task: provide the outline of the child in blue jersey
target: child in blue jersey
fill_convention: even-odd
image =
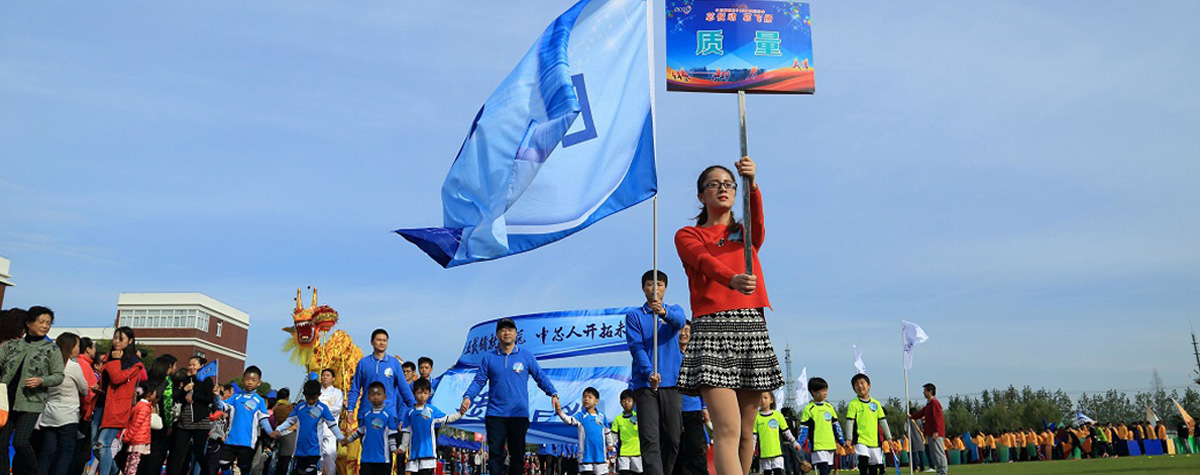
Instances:
[[[582,400],[583,410],[573,416],[566,416],[558,403],[554,405],[556,412],[562,421],[578,428],[579,451],[578,455],[579,465],[578,473],[600,475],[608,473],[606,450],[613,450],[614,446],[611,433],[605,415],[596,409],[599,399],[599,391],[592,387],[588,387],[583,391]]]
[[[269,434],[274,439],[296,426],[298,433],[293,459],[295,464],[292,473],[294,475],[311,475],[317,472],[321,458],[321,449],[320,444],[322,432],[320,425],[327,426],[339,441],[343,439],[338,423],[327,406],[319,401],[321,386],[317,380],[305,381],[302,392],[306,401],[294,405],[290,416],[275,430]],[[248,470],[241,473],[250,473]]]
[[[454,422],[462,416],[461,412],[456,412],[446,415],[434,406],[426,404],[432,390],[430,381],[421,377],[413,383],[413,392],[416,403],[401,420],[403,429],[400,450],[407,453],[406,472],[424,475],[431,475],[436,468],[438,455],[436,443],[437,435],[437,427]]]
[[[241,473],[250,473],[256,444],[260,430],[268,432],[272,431],[269,419],[269,410],[265,400],[255,392],[261,382],[261,370],[253,365],[246,368],[242,377],[243,392],[218,401],[217,405],[228,414],[228,434],[225,440],[220,459],[223,464],[236,463]]]
[[[837,447],[845,445],[845,440],[834,406],[826,401],[828,394],[828,384],[823,378],[815,377],[809,380],[807,388],[812,397],[812,402],[806,405],[802,413],[800,421],[801,425],[799,441],[802,447],[811,435],[812,445],[810,452],[813,466],[819,471],[819,475],[829,475],[834,467],[834,459]]]
[[[377,380],[368,386],[368,400],[372,405],[372,409],[360,417],[360,424],[357,430],[342,441],[342,445],[348,445],[359,438],[363,439],[360,462],[360,475],[389,475],[392,471],[391,457],[393,453],[398,451],[398,444],[396,438],[398,434],[399,418],[385,408],[386,394],[385,385]]]

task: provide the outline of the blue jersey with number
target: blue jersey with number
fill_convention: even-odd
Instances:
[[[320,402],[310,405],[304,400],[295,405],[287,420],[276,429],[281,432],[298,425],[295,453],[296,457],[321,456],[320,443],[322,430],[319,426],[324,425],[331,428],[338,439],[342,439],[342,434],[338,428],[336,420],[326,405]]]
[[[415,407],[409,410],[405,417],[401,419],[403,431],[410,434],[410,439],[408,453],[409,460],[435,458],[437,453],[436,440],[437,433],[436,428],[444,423],[448,416],[434,406],[428,404],[422,407]]]
[[[233,396],[223,401],[223,408],[229,412],[229,431],[225,443],[233,446],[254,447],[259,434],[259,427],[267,431],[271,430],[268,419],[269,415],[265,400],[256,393],[242,393]]]
[[[392,437],[398,432],[399,419],[385,408],[373,409],[364,415],[360,416],[360,425],[357,431],[362,443],[361,463],[387,463],[391,461],[391,453],[394,448]]]
[[[598,411],[594,415],[584,410],[564,421],[578,428],[579,451],[578,456],[580,463],[589,464],[606,463],[606,441],[609,431],[605,415]]]

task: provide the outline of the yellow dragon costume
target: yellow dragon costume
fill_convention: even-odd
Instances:
[[[307,373],[320,373],[324,368],[332,369],[335,375],[334,386],[341,390],[344,401],[352,384],[357,362],[365,355],[346,332],[339,330],[329,333],[338,320],[338,314],[331,306],[317,304],[317,290],[313,288],[311,305],[307,308],[303,307],[301,290],[298,288],[293,313],[293,326],[281,329],[291,335],[284,343],[283,350],[289,353],[291,361],[304,367]],[[361,449],[360,443],[356,442],[347,447],[338,446],[338,473],[357,473],[357,463]],[[347,417],[346,412],[342,410],[341,430],[345,435],[357,429],[356,417]]]

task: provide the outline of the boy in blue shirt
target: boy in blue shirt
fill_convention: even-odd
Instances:
[[[402,419],[403,427],[403,438],[400,451],[408,452],[406,472],[424,475],[431,475],[437,466],[437,427],[452,423],[463,415],[459,412],[446,415],[434,406],[426,404],[431,393],[431,384],[428,379],[420,378],[413,383],[416,403]]]
[[[321,454],[320,444],[322,432],[320,425],[328,427],[338,441],[343,440],[343,436],[338,427],[338,423],[327,406],[319,401],[321,386],[317,380],[310,380],[304,383],[302,392],[306,401],[294,405],[291,415],[269,436],[276,438],[293,427],[298,426],[298,434],[293,459],[295,463],[292,475],[311,475],[316,473],[320,464]]]
[[[664,272],[651,270],[642,275],[641,284],[646,301],[644,305],[625,314],[626,338],[632,358],[632,372],[630,381],[639,415],[639,431],[644,471],[645,475],[672,475],[680,447],[682,428],[682,401],[676,385],[683,356],[678,337],[686,322],[686,315],[681,306],[663,304],[668,279]],[[658,368],[666,372],[656,372],[653,363],[655,326],[657,329]],[[657,289],[654,284],[657,276]]]
[[[220,459],[224,463],[236,463],[241,473],[250,473],[254,455],[254,451],[260,430],[267,432],[272,431],[269,419],[269,411],[265,400],[255,392],[261,382],[261,370],[253,365],[246,368],[242,377],[244,392],[216,402],[227,414],[229,419],[228,426],[228,434],[225,440]]]
[[[392,469],[391,459],[398,446],[395,436],[398,434],[399,418],[386,410],[385,404],[386,398],[386,391],[383,383],[377,381],[370,384],[368,388],[368,399],[372,405],[372,409],[361,418],[361,423],[356,431],[342,441],[342,445],[348,445],[359,438],[363,439],[360,461],[360,475],[387,475],[391,473]]]
[[[474,380],[464,395],[459,412],[465,414],[474,398],[479,395],[485,385],[489,386],[488,406],[485,416],[485,429],[487,434],[489,475],[505,475],[506,444],[511,460],[507,468],[507,475],[521,475],[524,467],[525,437],[529,426],[528,391],[528,381],[531,376],[557,407],[558,399],[554,386],[542,370],[533,353],[520,350],[516,345],[517,328],[513,319],[505,318],[498,321],[496,332],[499,346],[496,350],[483,353],[479,369]]]
[[[612,435],[607,424],[605,415],[596,409],[599,398],[598,390],[592,387],[583,390],[582,399],[583,410],[573,416],[568,416],[564,414],[560,405],[555,402],[554,407],[562,422],[578,427],[578,442],[580,449],[578,454],[579,466],[578,473],[585,474],[603,475],[608,472],[606,453],[606,449],[613,450]]]

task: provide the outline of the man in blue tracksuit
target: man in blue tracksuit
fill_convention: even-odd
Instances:
[[[496,351],[484,353],[476,377],[464,395],[460,410],[464,415],[470,407],[472,399],[479,395],[485,385],[489,386],[488,405],[485,417],[485,424],[488,448],[489,475],[521,475],[524,467],[525,438],[529,425],[528,379],[532,376],[539,388],[551,397],[555,408],[559,408],[559,400],[553,384],[543,372],[534,355],[516,347],[517,328],[513,320],[504,317],[497,324],[496,331],[499,347]],[[512,459],[505,473],[504,468],[506,443]]]
[[[659,270],[657,274],[657,288],[655,288],[655,271],[651,270],[642,275],[642,287],[647,303],[626,314],[626,336],[632,358],[632,371],[630,382],[639,418],[639,436],[644,475],[671,475],[679,452],[682,429],[682,397],[676,388],[682,357],[679,340],[679,332],[686,323],[686,315],[681,306],[663,304],[663,298],[667,285],[667,275]],[[653,366],[654,326],[658,325],[658,366],[663,372],[656,372]]]
[[[405,379],[401,364],[396,358],[390,357],[386,354],[389,336],[384,329],[375,329],[372,334],[373,353],[362,358],[357,365],[352,387],[349,393],[347,409],[351,412],[358,408],[356,416],[360,420],[372,411],[372,405],[368,399],[368,389],[371,384],[377,381],[384,385],[386,397],[384,408],[393,415],[404,413],[416,403],[410,387]]]

